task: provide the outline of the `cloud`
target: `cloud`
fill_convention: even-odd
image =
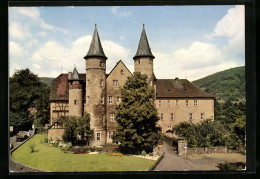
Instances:
[[[119,7],[120,6],[114,6],[110,8],[110,10],[113,14],[117,13],[117,11]]]
[[[33,64],[33,68],[37,69],[41,69],[41,66],[37,64]]]
[[[223,56],[225,59],[234,60],[239,60],[241,64],[243,64],[245,51],[245,13],[244,6],[242,5],[238,5],[233,8],[229,9],[227,14],[217,23],[213,33],[209,36],[212,38],[216,38],[221,37],[227,38],[228,43],[222,49]]]
[[[196,69],[209,66],[215,65],[220,63],[221,61],[221,53],[219,49],[217,49],[215,45],[196,41],[187,49],[179,49],[174,52],[172,57],[179,67],[183,69]]]
[[[34,23],[38,24],[40,27],[46,30],[55,31],[61,31],[66,34],[67,32],[68,34],[67,30],[63,29],[59,27],[48,24],[41,18],[40,17],[40,12],[38,8],[34,7],[18,7],[20,8],[15,8],[13,9],[17,9],[17,13],[18,13],[23,16],[27,17],[31,20],[35,22]]]
[[[21,40],[28,39],[26,38],[31,37],[31,34],[29,32],[30,30],[28,26],[23,24],[23,25],[19,22],[10,22],[9,31],[9,37],[13,39]]]
[[[13,41],[9,41],[9,56],[12,58],[20,58],[24,57],[25,53],[26,54],[25,50],[20,44]]]
[[[244,27],[245,29],[244,22],[245,24],[244,10],[244,6],[240,5],[241,6],[235,6],[235,8],[233,8],[229,9],[227,14],[219,21],[218,22],[214,30],[213,36],[221,36],[225,37],[232,38],[240,34],[240,33],[244,33]]]
[[[131,15],[131,11],[122,11],[124,12],[120,12],[119,15],[122,17],[126,17]]]
[[[91,41],[92,37],[91,35],[87,35],[77,39],[73,42],[71,47],[66,47],[61,44],[54,41],[48,41],[32,55],[30,60],[35,63],[34,64],[33,68],[37,68],[36,64],[42,67],[38,71],[39,76],[50,76],[55,77],[59,75],[61,67],[62,71],[66,73],[73,70],[74,64],[75,64],[80,74],[81,73],[85,73],[85,59],[82,58],[87,54]],[[129,50],[118,44],[110,40],[103,40],[102,45],[105,53],[109,60],[107,60],[107,72],[109,72],[120,59],[122,60],[127,59],[129,54]],[[45,73],[47,68],[52,73]]]
[[[110,8],[110,10],[113,14],[117,14],[121,17],[126,17],[131,15],[131,11],[123,11],[119,12],[119,10],[118,12],[119,6],[114,6]]]
[[[18,64],[14,62],[10,62],[9,67],[10,67],[9,70],[9,76],[12,76],[16,70],[18,70],[22,68],[22,67],[18,65]]]

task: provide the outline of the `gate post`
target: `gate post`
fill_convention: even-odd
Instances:
[[[184,138],[180,137],[179,139],[178,137],[178,155],[181,156],[185,155],[184,141]]]

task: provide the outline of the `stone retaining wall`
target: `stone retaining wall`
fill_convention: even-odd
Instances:
[[[186,154],[189,155],[198,154],[202,154],[217,153],[228,153],[228,151],[226,147],[219,146],[221,147],[214,147],[198,148],[187,148]]]

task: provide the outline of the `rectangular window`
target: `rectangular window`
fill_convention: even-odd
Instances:
[[[161,106],[161,100],[159,100],[159,106]]]
[[[88,105],[90,101],[90,97],[88,96],[87,96],[87,103]]]
[[[108,99],[109,104],[112,104],[112,96],[109,96]]]
[[[189,120],[192,120],[193,118],[193,113],[189,113]]]
[[[137,63],[140,64],[140,60],[138,58]]]
[[[169,107],[170,105],[170,100],[167,101],[168,105]]]
[[[203,113],[201,113],[201,119],[204,120],[205,114]]]
[[[121,98],[119,97],[117,97],[117,103],[118,105],[121,101]]]
[[[104,86],[104,81],[102,80],[100,80],[100,86]]]
[[[74,100],[74,105],[77,105],[78,101],[77,103],[77,100]]]
[[[96,133],[96,140],[100,140],[101,136],[101,134],[100,133]]]
[[[171,113],[171,120],[174,120],[174,113]]]
[[[113,113],[111,113],[110,116],[110,122],[115,122],[115,117]]]
[[[101,100],[101,104],[104,104],[104,97],[102,95]]]
[[[124,73],[123,69],[122,71],[121,69],[121,75],[125,74]]]
[[[189,104],[187,99],[186,102],[186,106],[190,105]]]
[[[100,61],[100,67],[103,67],[104,66],[102,61]]]
[[[109,131],[109,138],[112,138],[113,134],[114,136],[114,131]]]
[[[118,87],[118,80],[113,80],[113,87]]]
[[[194,106],[198,106],[198,101],[196,100],[194,100]]]
[[[160,119],[163,120],[163,113],[161,113]]]

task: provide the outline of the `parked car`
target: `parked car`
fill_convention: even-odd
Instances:
[[[17,135],[16,136],[16,141],[19,142],[17,141],[22,141],[28,138],[29,136],[30,138],[30,132],[26,131],[19,131]]]

